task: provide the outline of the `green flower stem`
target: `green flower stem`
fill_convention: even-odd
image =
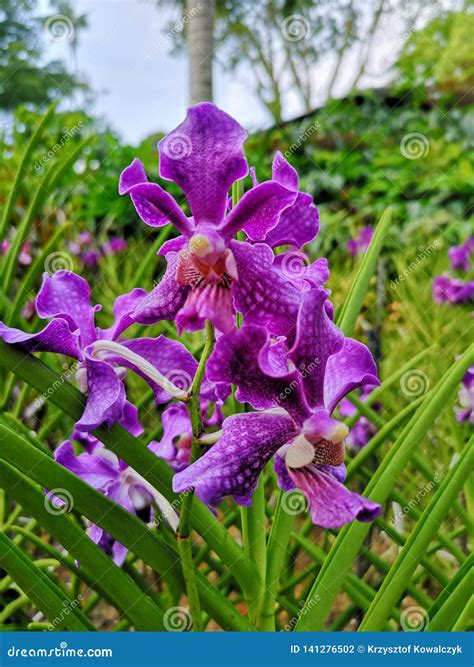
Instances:
[[[265,591],[262,608],[258,625],[259,629],[267,631],[275,631],[275,610],[277,589],[294,519],[294,516],[286,510],[283,501],[284,496],[282,491],[280,491],[274,517],[273,523],[268,542],[267,555],[267,565],[266,574]]]
[[[256,627],[263,602],[265,591],[265,587],[267,560],[265,524],[265,488],[263,474],[253,495],[251,507],[241,507],[243,543],[249,558],[256,566],[256,578],[257,586],[256,595],[246,596],[250,620]]]
[[[180,517],[177,536],[183,571],[193,623],[193,629],[198,632],[203,630],[201,609],[195,574],[195,567],[193,563],[192,546],[190,534],[190,512],[193,500],[194,493],[191,489],[184,496],[180,511]],[[192,427],[192,445],[190,459],[190,463],[196,461],[202,451],[198,441],[204,430],[201,413],[201,406],[200,391],[205,372],[206,364],[213,350],[215,336],[212,324],[208,321],[206,325],[206,341],[193,382],[191,386],[188,408]]]
[[[69,382],[62,382],[58,374],[35,357],[0,341],[0,363],[27,382],[41,393],[49,393],[52,387],[60,387],[50,395],[49,400],[74,420],[78,420],[83,413],[85,402],[84,396]],[[162,460],[157,457],[127,431],[117,424],[109,429],[101,428],[94,431],[94,435],[126,462],[178,508],[180,498],[171,491],[172,470]],[[243,590],[250,594],[256,587],[254,566],[225,528],[203,504],[194,498],[189,513],[191,525],[201,534],[212,549],[216,552],[231,571]]]

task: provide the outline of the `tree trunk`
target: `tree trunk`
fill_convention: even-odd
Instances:
[[[191,105],[206,101],[212,101],[213,95],[212,79],[214,40],[213,36],[214,26],[214,0],[186,0],[184,18],[187,28],[187,40],[189,75],[189,101]]]

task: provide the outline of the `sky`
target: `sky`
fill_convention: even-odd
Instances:
[[[78,71],[84,74],[97,95],[93,110],[95,114],[104,116],[127,142],[136,143],[152,132],[173,129],[185,115],[187,103],[187,70],[185,54],[171,55],[170,40],[162,28],[178,17],[170,8],[162,9],[145,0],[77,0],[74,4],[76,14],[88,14],[88,28],[80,32],[77,59]],[[215,102],[249,128],[261,127],[270,124],[268,117],[248,90],[244,78],[226,73],[215,67]],[[48,42],[48,57],[63,57],[72,66],[69,41],[65,39]]]
[[[159,9],[152,0],[74,0],[73,4],[76,15],[87,14],[89,27],[80,32],[77,56],[77,71],[85,76],[97,96],[92,109],[85,109],[96,116],[102,117],[127,143],[136,144],[151,133],[170,130],[181,122],[186,113],[187,99],[187,70],[185,54],[171,55],[172,37],[167,36],[171,27],[179,20],[179,13],[169,7]],[[249,74],[243,68],[235,73],[224,72],[216,63],[214,76],[215,96],[214,102],[233,116],[250,131],[272,125],[272,120],[252,92],[248,80]],[[382,27],[383,39],[378,40],[369,69],[373,75],[360,82],[368,86],[381,85],[387,81],[380,74],[399,45],[400,37],[392,17],[389,29]],[[60,39],[52,38],[47,31],[47,58],[64,58],[73,70],[74,65],[67,36]],[[339,95],[344,95],[344,78],[351,81],[353,68],[357,66],[357,59],[346,58]],[[333,64],[329,59],[319,64],[315,76],[321,79],[331,74]],[[287,117],[297,117],[302,111],[290,98]],[[46,16],[52,13],[47,0],[39,0],[40,12]]]

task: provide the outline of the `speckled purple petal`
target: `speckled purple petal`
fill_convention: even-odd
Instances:
[[[294,202],[296,195],[293,191],[287,189],[275,181],[269,181],[261,184],[248,191],[228,215],[221,229],[222,234],[227,238],[232,238],[237,231],[243,230],[252,241],[259,241],[264,240],[267,234],[277,223],[283,211]]]
[[[290,469],[289,473],[295,484],[306,496],[309,503],[312,520],[314,524],[326,528],[338,528],[355,520],[366,522],[372,521],[382,513],[380,505],[347,489],[331,475],[315,466],[311,465],[300,469]]]
[[[189,351],[178,341],[169,339],[162,335],[156,338],[144,338],[127,340],[121,344],[150,362],[163,375],[180,389],[186,391],[190,389],[197,366],[197,362]],[[114,356],[113,361],[132,369],[147,381],[154,390],[156,402],[161,403],[167,402],[171,398],[170,394],[158,386],[131,363]]]
[[[123,170],[120,176],[118,189],[120,196],[128,193],[132,187],[140,183],[143,183],[148,181],[147,175],[143,163],[136,157],[129,166]]]
[[[298,248],[311,241],[317,236],[319,229],[319,214],[318,210],[314,204],[311,196],[305,193],[298,193],[295,203],[286,209],[281,215],[277,224],[268,233],[265,238],[265,242],[274,247],[286,244],[290,244]]]
[[[173,491],[182,492],[192,487],[203,503],[217,505],[224,496],[231,495],[238,504],[249,505],[260,474],[265,465],[279,448],[295,436],[295,425],[289,416],[264,413],[249,413],[231,416],[224,421],[222,438],[211,449],[193,464],[173,477]]]
[[[68,321],[72,329],[79,329],[81,344],[84,348],[96,339],[96,331],[94,323],[94,313],[100,306],[92,307],[90,301],[90,289],[88,283],[80,276],[72,272],[61,270],[50,276],[46,272],[43,276],[43,283],[36,300],[36,308],[39,316],[44,319],[56,317],[61,317]]]
[[[327,290],[316,288],[304,293],[298,317],[297,334],[294,345],[289,354],[290,358],[301,373],[304,390],[307,402],[311,407],[324,406],[324,385],[328,359],[343,347],[344,335],[335,325],[328,316],[325,307],[325,303],[327,299]]]
[[[277,268],[273,267],[273,254],[268,245],[260,243],[253,245],[243,242],[232,240],[230,246],[234,256],[239,277],[237,282],[233,285],[233,293],[236,307],[243,313],[246,323],[266,326],[270,333],[277,335],[286,335],[295,334],[298,309],[301,298],[301,292],[281,275]]]
[[[122,418],[125,400],[125,392],[122,381],[118,377],[113,367],[103,361],[89,358],[87,360],[87,383],[88,389],[86,406],[81,418],[76,424],[76,428],[81,431],[91,431],[103,424],[110,426]]]
[[[242,146],[246,136],[245,130],[230,116],[211,103],[203,103],[190,108],[184,121],[158,143],[160,156],[159,169],[161,177],[177,182],[185,194],[197,225],[203,223],[220,224],[224,219],[228,191],[233,182],[249,173]]]
[[[164,225],[170,223],[182,234],[189,236],[192,232],[191,224],[172,196],[155,183],[140,183],[130,189],[129,193],[136,210],[141,219],[147,224],[154,227],[159,227]]]
[[[189,286],[182,286],[177,283],[176,276],[178,257],[177,253],[170,253],[166,256],[167,264],[167,268],[163,276],[158,284],[138,305],[133,313],[133,319],[138,323],[147,325],[156,323],[162,320],[173,320],[186,301],[186,298],[190,290]]]
[[[274,157],[272,165],[272,179],[280,183],[285,187],[291,190],[296,191],[299,185],[299,178],[296,170],[285,158],[280,151],[277,151]]]
[[[276,407],[284,408],[296,420],[300,422],[309,416],[309,411],[304,399],[300,378],[297,371],[288,372],[284,375],[271,377],[262,371],[262,363],[267,370],[269,362],[267,355],[268,333],[263,327],[244,325],[243,327],[220,338],[217,343],[207,365],[208,378],[215,382],[227,382],[237,385],[236,398],[242,403],[247,402],[257,409],[264,409]],[[263,362],[259,357],[263,348]],[[277,367],[273,364],[273,370],[277,373]]]
[[[328,360],[324,382],[324,402],[327,409],[330,413],[343,397],[355,389],[367,385],[380,385],[377,375],[377,368],[374,360],[368,348],[361,343],[349,338],[345,338],[343,347]]]
[[[130,326],[135,323],[132,314],[143,299],[147,296],[147,292],[140,288],[135,288],[127,294],[121,295],[115,300],[113,308],[114,324],[110,327],[99,332],[98,337],[108,340],[114,340],[125,330]]]
[[[9,327],[0,322],[0,336],[7,344],[17,344],[29,352],[38,352],[45,351],[68,355],[69,356],[78,359],[82,357],[82,353],[79,346],[79,341],[78,332],[75,333],[71,332],[69,323],[65,319],[57,318],[47,324],[46,327],[37,333],[31,334],[26,333],[18,329]]]

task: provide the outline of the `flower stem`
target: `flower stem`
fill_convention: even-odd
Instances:
[[[244,547],[250,560],[255,564],[257,572],[258,582],[256,589],[256,595],[247,599],[249,618],[252,624],[256,625],[264,598],[267,560],[265,526],[265,501],[263,477],[262,477],[253,495],[252,506],[241,508],[242,530]]]
[[[182,564],[194,630],[199,631],[203,630],[201,609],[192,555],[192,543],[190,537],[190,527],[189,516],[194,494],[192,489],[185,494],[181,505],[180,518],[177,535]],[[190,391],[188,406],[192,429],[192,443],[190,459],[190,465],[200,456],[202,449],[199,440],[204,431],[201,412],[200,390],[204,376],[206,364],[213,349],[215,338],[214,330],[211,322],[206,322],[206,340],[196,373],[193,380]]]
[[[287,549],[294,517],[291,513],[285,510],[285,506],[283,500],[283,492],[280,491],[278,502],[270,535],[268,542],[267,555],[266,583],[264,596],[258,624],[259,629],[265,631],[275,631],[275,616],[277,587],[279,581],[284,559]]]

